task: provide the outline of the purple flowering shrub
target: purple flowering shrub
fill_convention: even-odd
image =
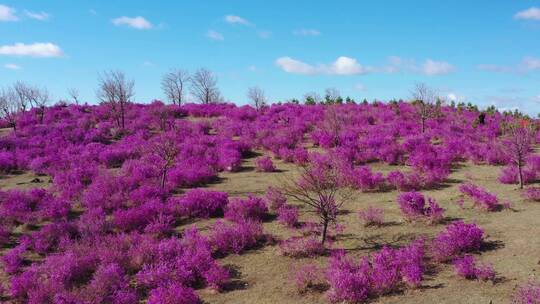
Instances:
[[[219,220],[212,226],[209,238],[209,242],[214,249],[214,251],[222,255],[226,255],[230,253],[239,254],[258,245],[264,238],[262,225],[258,221],[242,220],[234,222],[230,222]]]
[[[287,199],[283,193],[282,193],[276,188],[269,186],[266,193],[265,198],[268,204],[269,209],[274,212],[278,211],[281,207],[287,203]]]
[[[366,256],[357,261],[341,252],[336,253],[331,257],[329,265],[327,269],[327,278],[330,288],[326,294],[331,302],[348,302],[353,303],[364,302],[369,299],[402,289],[406,286],[411,287],[418,287],[423,279],[424,269],[424,241],[418,240],[409,245],[398,249],[392,249],[387,246],[368,257]]]
[[[483,265],[478,264],[474,256],[470,255],[465,255],[454,260],[454,268],[457,275],[463,278],[468,279],[476,279],[484,281],[495,281],[495,272],[492,266],[487,264]]]
[[[310,290],[317,289],[321,289],[325,288],[326,282],[324,274],[324,270],[316,265],[312,264],[306,264],[301,266],[294,270],[293,276],[295,286],[298,292],[302,294]]]
[[[259,172],[274,172],[276,169],[270,157],[263,157],[259,158],[255,161],[256,169]]]
[[[384,222],[384,211],[383,209],[370,206],[366,209],[365,210],[361,210],[358,212],[358,216],[360,219],[364,224],[364,226],[380,226],[385,223]]]
[[[457,221],[450,224],[441,232],[436,236],[432,243],[431,249],[434,258],[439,261],[446,261],[462,255],[462,254],[479,250],[484,242],[484,231],[475,224],[467,224],[461,221]]]
[[[522,194],[523,197],[529,200],[536,201],[540,201],[540,187],[529,187],[525,189],[525,190]]]
[[[464,194],[473,200],[474,205],[488,211],[495,211],[500,209],[501,205],[497,196],[478,186],[471,183],[464,183],[459,186],[459,190]]]
[[[290,205],[284,205],[279,208],[277,213],[278,215],[277,220],[282,224],[287,227],[292,228],[299,226],[299,213],[298,208],[295,207]]]
[[[181,197],[172,201],[173,208],[178,209],[178,211],[181,216],[185,216],[193,218],[205,218],[222,215],[228,203],[228,197],[227,193],[223,192],[200,189],[190,189]]]
[[[420,219],[427,219],[431,223],[435,223],[440,222],[443,218],[444,209],[440,207],[434,199],[428,197],[428,206],[426,206],[426,200],[422,194],[418,192],[403,192],[398,197],[398,203],[401,211],[403,215],[408,221],[412,221]]]
[[[250,195],[247,199],[243,199],[237,198],[231,199],[229,203],[226,207],[225,214],[225,218],[232,221],[257,220],[261,220],[267,215],[268,211],[265,200],[263,198]]]
[[[325,245],[324,245],[316,238],[312,236],[302,237],[291,237],[287,239],[280,242],[279,245],[280,251],[282,255],[296,258],[305,257],[312,257],[324,254],[326,251]]]
[[[535,281],[531,280],[526,283],[519,286],[513,297],[513,303],[518,304],[540,304],[540,283]]]

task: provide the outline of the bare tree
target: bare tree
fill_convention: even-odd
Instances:
[[[533,127],[525,119],[520,123],[512,123],[506,127],[506,144],[505,146],[512,161],[518,170],[518,176],[520,188],[522,190],[524,185],[523,172],[523,167],[526,163],[527,156],[531,153],[533,140],[535,132]]]
[[[424,83],[417,83],[411,93],[413,101],[417,108],[418,114],[420,116],[421,124],[421,130],[423,134],[425,131],[425,126],[427,119],[433,116],[435,112],[435,108],[434,104],[437,99],[437,93],[431,88]]]
[[[104,103],[111,105],[112,114],[117,122],[118,127],[124,129],[125,127],[125,112],[126,104],[129,103],[134,95],[134,80],[127,80],[124,73],[120,71],[109,71],[102,74],[99,79],[99,87],[97,92],[97,96],[103,104]]]
[[[68,90],[68,94],[72,100],[76,105],[79,105],[79,90],[75,88],[69,88]]]
[[[21,111],[21,107],[19,101],[18,103],[18,98],[15,91],[11,88],[9,88],[0,90],[0,117],[6,120],[15,132],[16,130],[16,118],[17,114]]]
[[[185,70],[179,69],[174,69],[164,75],[161,82],[161,86],[168,100],[174,104],[181,105],[184,101],[185,88],[189,83],[191,78],[189,72]]]
[[[330,224],[337,222],[337,217],[343,204],[351,198],[352,194],[352,190],[344,185],[339,170],[340,167],[336,161],[329,160],[322,163],[313,163],[300,167],[300,177],[297,179],[291,176],[287,177],[282,182],[281,190],[283,194],[311,208],[318,216],[322,227],[321,236],[321,242],[323,246],[327,238],[328,229]]]
[[[256,86],[254,87],[250,87],[248,90],[247,96],[251,103],[255,108],[257,111],[259,110],[266,105],[267,100],[264,91],[260,88]]]
[[[325,91],[325,102],[328,103],[334,103],[339,99],[341,98],[340,91],[335,88],[327,88]]]
[[[13,86],[13,98],[15,98],[20,108],[23,112],[27,110],[27,108],[31,106],[30,102],[27,97],[29,96],[28,92],[30,88],[26,83],[19,81],[17,81]]]
[[[175,138],[172,135],[164,133],[156,139],[154,143],[151,147],[152,154],[156,155],[160,161],[159,165],[161,173],[161,178],[160,185],[163,190],[166,184],[166,180],[167,174],[169,169],[174,165],[176,157],[178,153],[178,149]]]
[[[324,115],[324,120],[321,122],[320,127],[323,130],[328,134],[332,136],[333,145],[336,146],[339,144],[341,131],[349,124],[350,120],[350,116],[345,112],[340,112],[338,106],[334,105],[330,105],[326,107]]]
[[[205,104],[221,102],[222,98],[219,90],[217,87],[217,79],[211,71],[205,68],[201,68],[194,73],[191,79],[191,93],[200,103]]]
[[[29,85],[23,82],[17,81],[13,86],[14,97],[17,101],[21,110],[25,111],[29,105],[32,108],[36,108],[40,122],[43,123],[43,119],[46,107],[49,102],[49,93],[47,89]]]

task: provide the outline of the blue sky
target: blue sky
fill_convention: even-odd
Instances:
[[[174,66],[192,71],[200,67],[205,67],[215,72],[219,79],[219,87],[226,98],[238,104],[246,104],[246,88],[257,85],[264,89],[271,100],[301,98],[306,92],[315,91],[322,95],[326,87],[335,87],[346,97],[374,99],[408,98],[411,87],[417,82],[424,82],[435,88],[444,96],[485,106],[493,104],[501,108],[518,108],[532,114],[540,113],[540,1],[250,1],[50,1],[0,0],[0,87],[19,80],[48,87],[55,99],[67,98],[67,88],[78,88],[84,100],[94,103],[98,72],[118,68],[135,80],[136,100],[142,102],[164,98],[160,88],[160,76]]]

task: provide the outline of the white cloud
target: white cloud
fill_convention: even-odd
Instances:
[[[319,31],[315,29],[298,29],[293,31],[293,34],[299,36],[318,36],[321,34],[320,31]]]
[[[430,76],[432,76],[448,74],[455,71],[455,67],[449,63],[444,61],[437,61],[427,58],[422,64],[418,64],[414,59],[406,59],[396,56],[391,56],[387,58],[388,64],[382,67],[376,68],[377,71],[387,73],[396,73],[401,71],[405,71],[424,74]]]
[[[45,12],[33,12],[25,10],[25,15],[30,18],[33,19],[41,21],[44,21],[50,18],[49,14]]]
[[[249,71],[252,72],[256,72],[258,70],[256,66],[254,65],[250,65],[248,68]]]
[[[252,23],[245,19],[239,16],[233,15],[226,15],[224,18],[224,20],[228,23],[235,24],[248,25],[252,25]]]
[[[276,64],[284,71],[290,73],[308,75],[326,74],[329,75],[350,75],[367,73],[370,69],[359,64],[356,59],[344,56],[340,56],[335,61],[330,64],[325,64],[311,65],[289,57],[281,57],[276,60]]]
[[[142,65],[145,67],[155,67],[155,64],[153,62],[149,61],[144,61]]]
[[[50,43],[35,43],[31,44],[17,43],[13,45],[6,45],[0,46],[0,55],[20,56],[39,57],[62,57],[63,53],[60,47],[54,44],[49,42]]]
[[[12,8],[5,5],[0,4],[0,22],[16,21],[20,19],[15,15],[16,10]]]
[[[367,91],[367,89],[365,85],[361,83],[358,83],[354,85],[354,88],[355,90],[363,92],[363,91]]]
[[[209,30],[206,35],[209,38],[213,40],[220,41],[224,41],[224,36],[220,33],[216,31],[212,30]]]
[[[514,17],[515,19],[530,20],[540,20],[540,8],[535,7],[531,7],[531,8],[521,11],[515,14]]]
[[[431,76],[436,75],[441,75],[448,74],[454,71],[455,70],[454,66],[453,66],[447,62],[441,61],[435,61],[431,59],[427,59],[422,65],[421,70],[423,74]]]
[[[122,16],[123,17],[119,17],[112,20],[112,23],[117,26],[121,26],[123,25],[131,27],[137,29],[142,30],[151,29],[153,26],[150,22],[143,17],[141,16],[132,17]]]
[[[522,63],[525,69],[530,70],[535,70],[540,69],[540,60],[539,58],[529,57],[525,57]]]
[[[478,69],[485,71],[499,73],[511,73],[524,74],[531,71],[540,70],[540,58],[530,57],[524,57],[521,62],[521,63],[513,65],[506,65],[486,64],[482,64],[477,66]]]
[[[258,31],[257,33],[259,37],[263,39],[267,39],[271,37],[272,33],[271,31],[267,31],[261,30],[263,31]]]
[[[12,63],[9,63],[4,65],[4,68],[12,70],[18,70],[22,69],[21,67],[17,65]]]

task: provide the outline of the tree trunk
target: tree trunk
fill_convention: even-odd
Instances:
[[[164,169],[161,181],[161,189],[163,190],[165,188],[166,178],[167,173],[167,169]]]
[[[325,242],[327,237],[328,221],[329,220],[325,219],[323,225],[322,237],[322,241],[321,242],[323,246]]]
[[[521,160],[518,160],[518,167],[519,179],[520,189],[523,189],[524,184],[523,179],[522,168],[522,164]]]

